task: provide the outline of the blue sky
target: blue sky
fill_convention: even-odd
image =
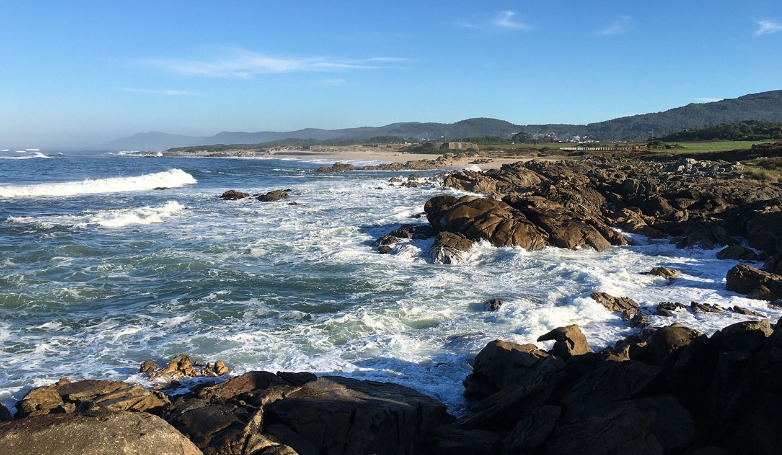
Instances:
[[[782,1],[764,1],[466,1],[196,1],[25,1],[0,3],[0,147],[91,147],[138,132],[157,131],[190,135],[212,135],[222,131],[285,131],[311,127],[327,129],[383,125],[399,121],[428,121],[449,123],[472,117],[494,117],[518,124],[585,123],[782,88]]]

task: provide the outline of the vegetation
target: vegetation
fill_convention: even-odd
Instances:
[[[723,123],[713,126],[682,131],[664,136],[659,139],[666,142],[675,141],[712,141],[717,140],[742,141],[778,140],[782,139],[782,123],[777,123],[767,122],[760,120],[748,120],[737,123]]]

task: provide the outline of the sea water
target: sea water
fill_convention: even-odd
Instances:
[[[427,223],[420,215],[427,199],[442,194],[462,195],[438,185],[435,171],[423,172],[424,185],[412,189],[389,180],[407,173],[380,171],[319,173],[314,170],[330,161],[221,158],[144,157],[125,155],[32,154],[0,156],[0,359],[0,400],[11,406],[32,387],[50,384],[62,377],[123,380],[152,386],[137,368],[146,359],[162,364],[182,352],[201,362],[224,360],[234,376],[250,370],[302,371],[392,382],[409,386],[443,401],[455,415],[463,413],[467,404],[460,395],[473,358],[492,339],[534,344],[539,336],[559,326],[578,323],[594,350],[605,347],[637,330],[588,296],[595,291],[634,298],[649,310],[662,301],[713,303],[726,308],[737,305],[754,310],[776,322],[782,311],[725,290],[725,272],[738,262],[716,260],[716,250],[676,249],[669,241],[632,237],[634,244],[602,251],[549,248],[533,252],[478,243],[461,264],[432,264],[428,240],[399,243],[390,254],[380,255],[371,246],[376,239],[405,223]],[[656,327],[679,322],[708,334],[732,323],[754,318],[733,313],[702,314],[680,309],[673,317],[651,316]],[[228,189],[261,194],[277,189],[290,189],[287,201],[221,200],[219,196]],[[672,281],[645,273],[657,265],[677,269],[683,274]],[[485,302],[496,297],[505,303],[495,312],[488,311]]]

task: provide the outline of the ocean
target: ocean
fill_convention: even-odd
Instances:
[[[421,172],[423,186],[411,188],[389,181],[396,176],[407,181],[407,173],[380,171],[317,173],[315,168],[334,163],[328,160],[152,157],[112,154],[58,154],[2,152],[0,156],[0,359],[0,400],[10,407],[32,387],[50,384],[60,379],[112,379],[153,386],[138,370],[141,361],[152,360],[162,365],[182,352],[203,363],[224,360],[234,376],[252,370],[311,372],[398,383],[418,390],[444,402],[455,415],[466,412],[462,383],[476,354],[490,341],[497,339],[534,344],[539,336],[557,327],[577,323],[595,351],[637,331],[589,297],[595,290],[633,298],[650,310],[660,302],[703,303],[750,308],[777,322],[782,311],[725,290],[725,273],[738,262],[715,259],[718,250],[676,249],[669,241],[630,236],[634,244],[602,251],[549,248],[534,252],[479,243],[460,264],[434,264],[428,252],[432,240],[402,242],[389,254],[377,254],[372,242],[405,223],[426,223],[422,205],[430,198],[442,194],[462,195],[437,183],[439,171]],[[677,322],[710,334],[726,325],[754,318],[733,313],[703,314],[679,309],[672,317],[650,316],[656,327]],[[276,202],[219,199],[229,189],[262,194],[275,189],[289,189],[290,199]],[[645,273],[657,265],[682,270],[682,276],[672,281]],[[496,298],[505,301],[498,311],[488,312],[485,301]]]

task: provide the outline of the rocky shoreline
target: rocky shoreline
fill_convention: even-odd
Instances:
[[[637,333],[595,353],[576,324],[539,335],[538,342],[554,342],[550,349],[495,340],[476,355],[472,372],[464,381],[464,393],[473,403],[469,413],[457,419],[439,402],[410,388],[392,384],[299,372],[250,372],[222,381],[226,371],[223,363],[195,368],[186,356],[179,356],[162,369],[145,362],[140,370],[175,381],[179,375],[209,377],[182,395],[113,381],[63,381],[31,390],[15,406],[15,416],[0,405],[0,446],[12,453],[60,453],[307,454],[549,454],[682,453],[687,454],[782,453],[782,326],[740,307],[725,309],[693,302],[688,307],[695,312],[735,311],[756,319],[731,325],[708,336],[678,324],[654,328],[644,322],[645,309],[627,297],[595,293],[591,296],[638,329]],[[437,196],[423,207],[429,224],[404,225],[375,242],[378,251],[385,254],[410,239],[436,237],[432,250],[433,262],[456,262],[477,241],[532,250],[547,247],[603,249],[633,241],[626,233],[670,239],[682,248],[723,246],[720,257],[749,261],[764,260],[763,271],[742,263],[728,271],[726,288],[778,306],[782,295],[782,186],[741,178],[739,163],[685,159],[636,159],[589,157],[581,160],[520,162],[484,172],[462,171],[443,176],[443,184],[477,196]],[[653,310],[658,314],[684,309],[682,303],[662,302]],[[649,272],[674,280],[677,271],[660,268]],[[781,155],[782,144],[768,153]],[[226,192],[224,200],[239,196]]]

